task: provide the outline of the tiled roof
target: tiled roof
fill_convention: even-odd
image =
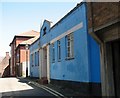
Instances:
[[[2,76],[5,69],[9,64],[9,60],[10,56],[5,56],[0,63],[0,74],[1,72],[0,77]]]
[[[2,61],[4,57],[0,57],[0,64],[1,62]]]
[[[4,58],[5,57],[0,57],[0,74],[2,71],[2,64],[1,66],[2,61]]]
[[[16,35],[17,36],[38,36],[39,34],[39,32],[32,30],[30,31],[21,33]]]
[[[21,43],[19,44],[21,45],[25,45],[26,44],[30,45],[38,39],[40,35],[37,36],[28,40],[24,41]]]
[[[32,37],[39,36],[41,34],[39,32],[32,30],[31,31],[25,32],[15,35],[12,41],[9,46],[11,46],[11,45],[17,36],[18,37]]]

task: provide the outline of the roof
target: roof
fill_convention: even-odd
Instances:
[[[21,43],[19,44],[22,45],[27,45],[25,44],[31,45],[33,43],[39,38],[40,34],[39,35],[35,37],[28,40],[24,41]]]
[[[1,77],[5,69],[9,64],[9,60],[10,56],[6,56],[1,60],[0,65],[0,69]]]
[[[32,30],[30,31],[21,33],[16,35],[17,36],[38,36],[39,34],[39,32]]]
[[[11,45],[17,36],[18,37],[32,37],[30,38],[40,35],[39,32],[33,30],[29,30],[31,31],[21,33],[14,36],[14,37],[11,43],[9,44]]]
[[[1,62],[2,61],[4,57],[1,57],[0,55],[0,64]]]

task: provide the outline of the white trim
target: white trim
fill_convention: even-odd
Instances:
[[[40,52],[41,56],[40,54],[41,58],[40,60],[41,64],[41,79],[43,76],[43,70],[44,72],[43,67],[43,49],[41,49]]]
[[[55,38],[50,41],[50,44],[54,43],[55,41],[59,40],[65,36],[73,32],[73,33],[77,30],[82,28],[83,26],[83,22],[80,23],[67,31]],[[47,46],[48,43],[46,43],[42,45],[42,49],[43,48],[46,46]]]
[[[30,51],[30,54],[32,54],[40,50],[39,49],[38,47],[37,49],[36,49],[32,51]]]
[[[41,50],[39,50],[39,79],[41,79],[41,75],[42,71],[41,73],[42,70],[41,67],[42,69],[41,64],[42,64],[41,61]]]
[[[67,31],[55,38],[50,41],[50,44],[53,43],[58,40],[71,33],[72,32],[73,32],[83,27],[83,22],[80,23]],[[44,46],[44,45],[43,44],[43,46]]]
[[[49,45],[47,45],[47,75],[48,83],[50,83],[50,60],[49,49]]]
[[[42,45],[42,48],[46,47],[48,43],[44,43],[46,44]]]

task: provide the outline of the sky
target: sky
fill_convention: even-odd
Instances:
[[[80,0],[0,0],[0,56],[5,56],[5,52],[10,52],[10,48],[9,44],[11,43],[15,35],[32,30],[38,31],[39,32],[40,30],[40,26],[43,24],[41,23],[45,20],[44,19],[54,22],[52,23],[54,24],[58,21],[64,16],[78,4],[76,3],[80,3],[82,1]]]

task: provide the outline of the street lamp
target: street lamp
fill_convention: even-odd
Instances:
[[[28,45],[27,43],[25,47],[26,51],[26,77],[28,77]]]

